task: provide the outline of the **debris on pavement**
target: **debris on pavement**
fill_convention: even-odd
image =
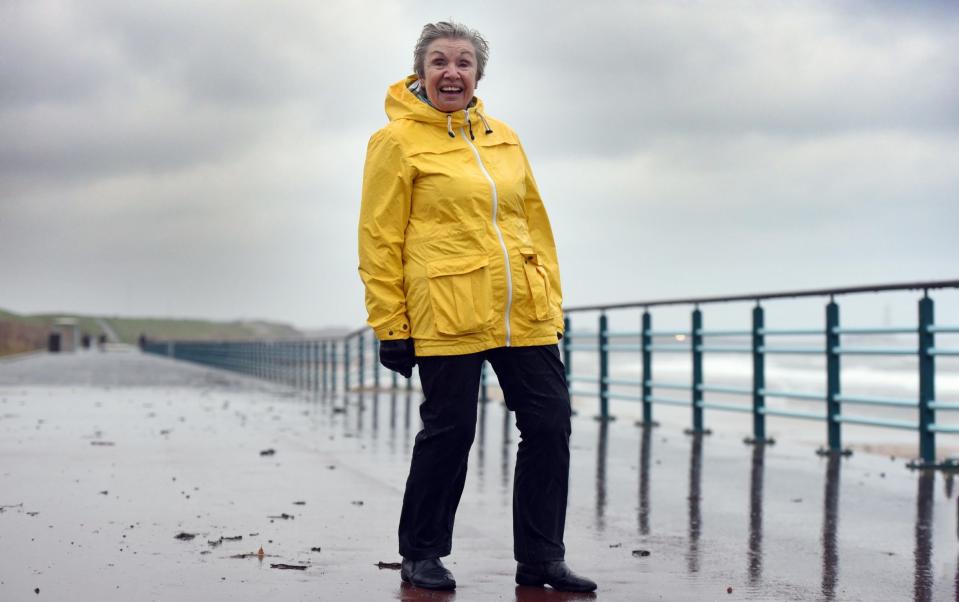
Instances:
[[[94,441],[90,441],[91,445],[98,446],[114,446],[115,444],[114,442],[110,441],[104,441],[96,440]]]
[[[304,570],[309,567],[306,565],[295,565],[280,563],[271,563],[269,567],[276,569],[299,570]]]
[[[174,537],[174,538],[178,540],[187,541],[193,540],[197,534],[193,533],[181,532]]]
[[[306,502],[304,501],[295,501],[294,500],[293,505],[306,505]]]
[[[284,513],[283,513],[279,515],[268,516],[267,518],[274,519],[291,520],[295,518],[295,516],[290,514]]]
[[[375,564],[379,569],[400,570],[401,568],[401,563],[397,562],[383,562],[381,561]]]
[[[262,546],[254,553],[246,553],[233,555],[228,558],[239,559],[251,558],[255,557],[261,560],[265,557],[275,555],[269,555],[264,553]]]
[[[313,552],[321,552],[321,547],[317,546],[316,547],[312,547],[310,551]]]
[[[650,556],[651,552],[648,550],[642,549],[632,550],[632,556],[637,557],[646,557]]]
[[[272,456],[276,453],[275,449],[270,448],[260,451],[260,456]]]

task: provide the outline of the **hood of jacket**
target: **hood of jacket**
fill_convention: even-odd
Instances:
[[[416,96],[408,87],[417,80],[417,75],[413,74],[393,84],[388,88],[385,104],[386,115],[390,121],[409,120],[432,124],[440,127],[456,129],[471,122],[476,125],[483,119],[484,109],[482,101],[476,96],[468,109],[448,113],[443,112],[428,104]]]

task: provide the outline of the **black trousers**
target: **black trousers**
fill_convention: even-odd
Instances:
[[[565,549],[563,542],[568,491],[571,406],[562,362],[556,345],[529,347],[504,347],[468,355],[419,357],[420,377],[425,397],[420,407],[423,428],[416,436],[399,525],[399,552],[404,558],[417,560],[450,555],[455,514],[464,488],[469,452],[475,436],[481,367],[484,360],[489,360],[498,378],[508,409],[514,412],[520,435],[513,486],[513,535],[515,560],[522,562],[538,562],[564,559]]]

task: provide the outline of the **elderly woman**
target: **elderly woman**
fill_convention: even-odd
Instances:
[[[365,166],[359,232],[359,271],[365,285],[368,322],[380,342],[380,363],[408,378],[417,363],[425,399],[420,407],[423,428],[416,437],[399,525],[399,551],[403,558],[401,578],[417,587],[453,590],[456,581],[439,559],[451,553],[454,517],[464,487],[469,450],[474,439],[481,369],[485,360],[492,364],[521,434],[514,479],[513,530],[517,583],[573,591],[592,591],[596,584],[571,572],[564,562],[564,532],[568,487],[571,406],[557,344],[563,329],[559,269],[551,227],[528,162],[516,134],[507,125],[488,116],[474,92],[485,71],[489,47],[479,33],[455,22],[426,24],[414,50],[414,74],[389,87],[385,104],[390,123],[370,138]]]

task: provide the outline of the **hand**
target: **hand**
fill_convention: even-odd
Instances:
[[[563,333],[559,332],[557,332],[557,340],[560,341],[563,339]]]
[[[405,339],[401,340],[388,340],[380,342],[379,355],[379,361],[385,367],[402,375],[406,378],[410,378],[412,374],[412,369],[416,363],[413,340],[411,339]]]

